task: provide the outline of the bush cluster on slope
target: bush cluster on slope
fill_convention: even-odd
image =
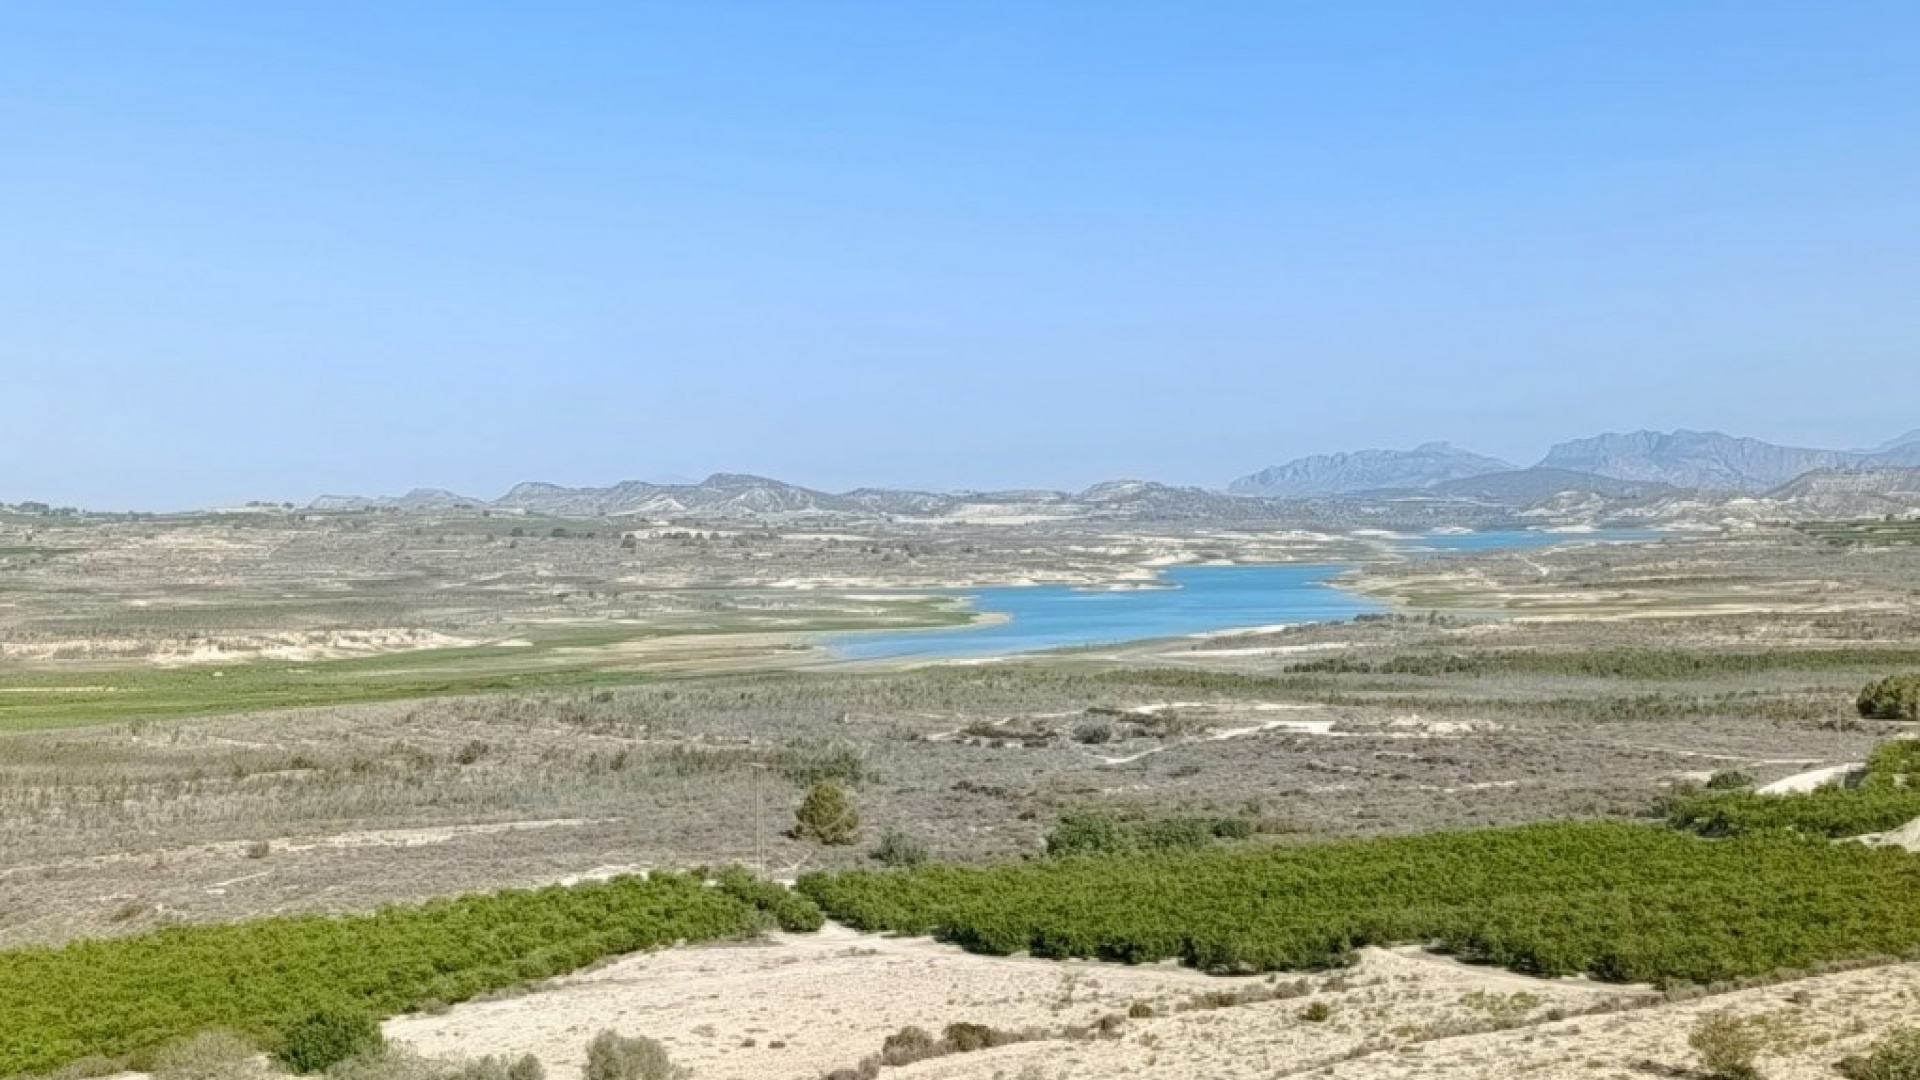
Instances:
[[[1903,721],[1920,720],[1920,675],[1905,675],[1885,678],[1866,687],[1857,698],[1857,710],[1863,718]]]

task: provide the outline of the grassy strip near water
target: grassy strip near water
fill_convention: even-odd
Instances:
[[[0,731],[20,731],[130,720],[162,719],[260,710],[361,703],[506,690],[572,689],[637,682],[646,676],[626,662],[591,652],[611,643],[606,638],[571,635],[524,649],[478,647],[422,650],[371,657],[297,662],[252,660],[182,666],[51,664],[10,671],[0,678]],[[619,640],[636,638],[629,630]]]
[[[794,930],[818,927],[818,912],[795,897],[734,872],[711,887],[702,876],[673,874],[458,898],[352,917],[292,916],[231,925],[175,928],[144,936],[0,953],[0,1075],[48,1071],[84,1058],[118,1058],[214,1028],[232,1029],[272,1046],[288,1027],[317,1010],[335,1010],[381,1017],[569,972],[609,956],[681,943],[743,937],[774,920]]]
[[[1213,971],[1297,970],[1343,965],[1360,946],[1431,943],[1470,959],[1545,977],[1584,973],[1609,980],[1704,983],[1920,949],[1920,859],[1905,852],[1774,836],[1714,842],[1659,827],[1612,823],[1565,823],[1284,847],[1231,847],[1180,853],[1051,860],[989,867],[930,866],[909,870],[809,875],[799,888],[835,918],[866,931],[935,936],[976,952],[1148,962],[1172,959]]]
[[[939,601],[902,599],[869,616],[806,610],[780,619],[724,614],[697,626],[643,627],[628,625],[564,627],[526,632],[518,648],[491,644],[405,651],[372,656],[306,661],[251,659],[167,666],[144,662],[99,663],[52,661],[0,672],[0,732],[305,707],[340,705],[493,692],[574,690],[641,683],[670,668],[697,665],[704,656],[722,664],[753,656],[770,661],[782,648],[772,639],[748,636],[948,625],[966,622],[968,613]],[[675,647],[648,653],[649,643],[665,645],[671,638]]]

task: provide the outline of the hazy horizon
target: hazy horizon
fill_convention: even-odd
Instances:
[[[818,2],[537,11],[508,5],[37,5],[0,12],[0,114],[10,257],[0,264],[0,361],[9,373],[0,497],[111,509],[173,509],[439,487],[488,498],[529,479],[579,486],[746,471],[819,488],[1077,488],[1124,476],[1207,488],[1302,455],[1443,441],[1530,466],[1555,442],[1612,431],[1687,428],[1839,450],[1872,446],[1916,427],[1920,204],[1920,69],[1909,57],[1920,10],[1897,3],[1635,3],[1585,7],[1410,2],[1313,11],[1262,4],[978,4],[955,10]]]
[[[291,503],[300,508],[329,497],[386,498],[439,490],[479,501],[496,501],[520,484],[543,483],[574,489],[610,488],[624,483],[642,483],[660,486],[696,486],[720,475],[751,475],[828,493],[844,493],[862,488],[881,488],[939,493],[1020,491],[1024,490],[1075,493],[1105,482],[1146,481],[1224,492],[1235,476],[1214,482],[1170,480],[1162,476],[1143,474],[1102,476],[1076,485],[1040,482],[993,485],[966,484],[878,484],[859,482],[841,485],[812,484],[804,478],[761,470],[718,468],[696,474],[636,473],[581,480],[547,476],[525,476],[488,488],[456,488],[424,479],[398,487],[376,490],[327,489],[293,494],[267,492],[229,500],[171,505],[92,505],[31,498],[0,499],[0,503],[34,501],[98,512],[179,512],[242,507],[250,503]],[[1801,449],[1870,453],[1913,441],[1920,429],[1909,429],[1888,439],[1854,446],[1805,446]],[[1380,450],[1407,451],[1427,442],[1447,442],[1451,440],[1422,440],[1395,446],[1352,446],[1304,452],[1301,458]],[[1539,453],[1505,459],[1518,470],[1538,466],[1547,448]],[[1272,461],[1245,469],[1241,476],[1298,459]],[[1629,434],[1633,431],[1611,431],[1571,437],[1567,440],[1612,434]],[[1755,438],[1735,432],[1716,432],[1736,438]],[[1481,448],[1452,443],[1458,449],[1477,451]]]

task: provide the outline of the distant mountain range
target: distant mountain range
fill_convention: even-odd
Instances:
[[[549,483],[522,483],[494,501],[423,488],[398,497],[327,496],[311,504],[315,512],[377,511],[407,514],[496,513],[557,517],[768,524],[876,520],[938,524],[1021,524],[1082,521],[1274,523],[1328,528],[1644,524],[1679,521],[1706,523],[1915,513],[1920,510],[1920,430],[1871,451],[1836,451],[1789,447],[1709,432],[1608,434],[1556,445],[1538,465],[1526,469],[1444,443],[1427,443],[1408,451],[1368,450],[1303,458],[1239,479],[1227,493],[1130,479],[1099,484],[1082,491],[934,492],[869,488],[834,494],[753,475],[718,473],[698,483],[660,484],[632,481],[605,487],[572,488]]]
[[[325,496],[310,505],[313,512],[388,512],[400,514],[487,513],[554,517],[765,524],[875,520],[928,523],[1009,524],[1086,521],[1174,521],[1311,524],[1332,527],[1431,527],[1460,523],[1489,528],[1522,523],[1505,506],[1454,504],[1447,501],[1362,503],[1344,499],[1277,500],[1134,480],[1111,481],[1077,492],[1038,490],[942,493],[866,488],[835,495],[763,477],[719,473],[697,484],[669,485],[629,482],[601,488],[570,488],[547,483],[521,483],[496,501],[422,488],[398,497]]]
[[[1556,444],[1535,468],[1561,475],[1578,474],[1634,483],[1722,492],[1764,493],[1814,470],[1920,467],[1920,429],[1871,451],[1836,451],[1785,446],[1713,432],[1682,431],[1614,433]],[[1454,482],[1510,471],[1513,466],[1442,443],[1429,443],[1407,451],[1379,450],[1306,457],[1243,477],[1229,487],[1236,493],[1280,498],[1307,495],[1348,495],[1386,489],[1435,489]]]
[[[1282,498],[1310,498],[1381,489],[1421,489],[1452,481],[1515,469],[1509,462],[1456,448],[1445,442],[1430,442],[1408,451],[1374,449],[1304,457],[1233,481],[1228,490],[1237,494]]]

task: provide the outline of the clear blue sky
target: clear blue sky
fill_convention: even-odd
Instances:
[[[575,484],[753,470],[813,485],[1070,486],[1127,475],[1212,486],[1299,453],[1443,439],[1530,462],[1552,441],[1616,428],[1692,426],[1835,447],[1878,442],[1920,423],[1920,4],[1909,2],[1126,2],[1122,0],[604,3],[58,3],[0,5],[0,497],[146,509],[439,485],[488,496],[523,478]]]

